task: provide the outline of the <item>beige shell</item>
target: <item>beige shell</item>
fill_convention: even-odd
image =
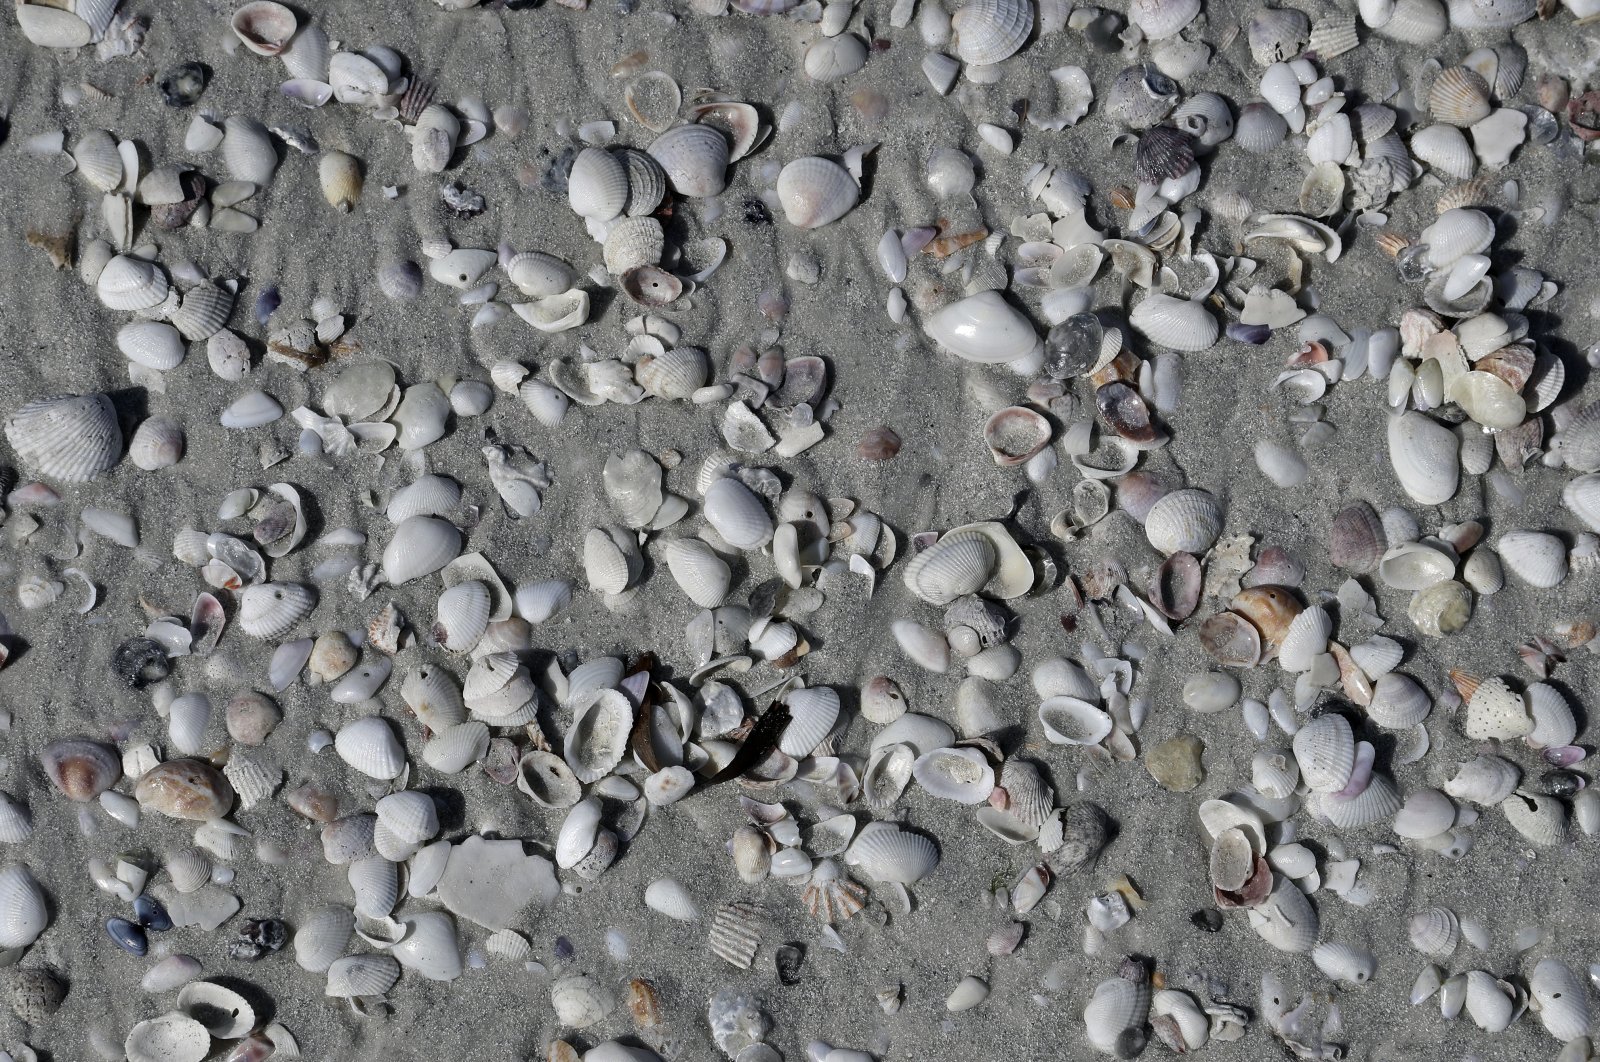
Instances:
[[[1183,489],[1166,494],[1152,506],[1145,520],[1146,535],[1151,545],[1166,555],[1183,552],[1199,555],[1208,550],[1220,532],[1223,524],[1223,515],[1219,504],[1210,493],[1196,489]]]
[[[363,187],[363,176],[361,163],[357,158],[343,151],[329,150],[324,153],[318,165],[319,181],[325,200],[342,214],[350,212],[359,198]]]
[[[1491,113],[1490,88],[1480,73],[1466,66],[1455,66],[1441,71],[1435,78],[1429,94],[1429,109],[1436,120],[1462,128],[1469,127]]]
[[[298,25],[296,16],[289,8],[272,0],[253,0],[236,9],[231,21],[232,31],[250,51],[262,56],[275,56],[283,52],[294,36]]]
[[[646,216],[620,219],[614,222],[607,233],[603,247],[603,257],[607,271],[614,276],[620,276],[639,266],[655,265],[661,260],[665,239],[661,224],[656,218]]]
[[[854,208],[860,198],[860,187],[844,167],[833,161],[817,156],[807,156],[791,161],[781,170],[775,187],[788,223],[804,229],[818,228],[838,220]]]

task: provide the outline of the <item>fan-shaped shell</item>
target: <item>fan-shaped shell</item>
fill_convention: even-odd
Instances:
[[[840,713],[840,701],[838,693],[830,687],[818,686],[793,691],[785,698],[792,718],[780,739],[779,750],[788,755],[799,759],[808,756],[832,731]]]
[[[350,722],[340,729],[335,739],[335,751],[347,764],[364,775],[381,780],[387,780],[397,777],[405,765],[404,751],[389,722],[380,716],[368,716]]]
[[[1315,792],[1336,793],[1348,783],[1355,761],[1355,738],[1347,719],[1336,713],[1327,713],[1309,720],[1296,732],[1292,742],[1296,760],[1305,784]]]
[[[1545,958],[1537,962],[1529,979],[1529,988],[1532,996],[1531,1005],[1545,1028],[1558,1042],[1567,1043],[1587,1035],[1590,1027],[1590,1015],[1585,985],[1568,965],[1559,959]]]
[[[1445,269],[1464,256],[1478,254],[1488,249],[1493,243],[1495,232],[1494,223],[1484,211],[1464,207],[1447,210],[1419,234],[1419,242],[1427,246],[1427,261],[1434,269]]]
[[[250,183],[262,188],[271,184],[278,162],[276,147],[266,127],[254,118],[233,114],[225,119],[224,126],[225,134],[220,150],[223,161],[232,179]]]
[[[1108,1054],[1119,1054],[1119,1046],[1125,1041],[1125,1034],[1144,1025],[1148,1014],[1150,995],[1150,985],[1119,977],[1102,980],[1095,988],[1084,1008],[1082,1015],[1089,1044],[1098,1051]]]
[[[1132,0],[1128,10],[1129,19],[1142,30],[1147,39],[1162,40],[1177,34],[1199,15],[1202,0]]]
[[[468,652],[478,643],[487,627],[492,609],[492,598],[488,585],[478,580],[468,580],[449,588],[439,597],[436,607],[436,617],[432,631],[434,639],[440,646],[454,652]]]
[[[1505,740],[1524,736],[1533,730],[1533,721],[1527,711],[1526,699],[1499,676],[1476,680],[1453,671],[1451,677],[1457,681],[1458,688],[1463,688],[1467,682],[1476,681],[1476,687],[1468,694],[1463,731],[1472,740]]]
[[[1566,578],[1568,571],[1567,551],[1563,542],[1554,535],[1542,532],[1519,530],[1503,534],[1494,547],[1506,569],[1528,585],[1543,589],[1554,588]]]
[[[260,583],[245,587],[240,596],[237,623],[247,634],[260,639],[278,639],[289,632],[315,608],[317,600],[316,590],[308,586],[294,583]]]
[[[787,220],[798,228],[814,229],[838,220],[855,207],[860,197],[860,188],[850,173],[837,163],[818,156],[808,156],[796,159],[785,165],[778,177],[776,190]]]
[[[438,571],[460,554],[461,535],[454,525],[444,520],[427,516],[413,516],[402,521],[397,527],[383,554],[382,567],[385,578],[393,584],[401,584]]]
[[[1424,687],[1408,676],[1390,671],[1379,676],[1374,682],[1370,701],[1367,707],[1367,715],[1380,726],[1390,729],[1406,729],[1421,723],[1431,711],[1432,701]]]
[[[1166,555],[1182,552],[1200,555],[1208,550],[1222,529],[1223,519],[1221,508],[1214,496],[1204,490],[1182,489],[1166,494],[1152,506],[1145,520],[1146,535],[1151,545]]]
[[[96,295],[109,309],[133,311],[145,310],[162,303],[170,291],[166,273],[154,263],[128,255],[117,255],[106,263],[95,282]]]
[[[938,850],[932,841],[922,834],[914,833],[887,822],[871,822],[863,828],[846,852],[846,861],[860,869],[867,877],[880,882],[913,885],[933,871],[939,863]]]
[[[211,858],[204,849],[191,845],[167,853],[163,865],[173,886],[180,894],[188,894],[196,891],[209,882],[213,866]]]
[[[403,700],[425,726],[436,732],[441,732],[467,719],[461,691],[448,671],[435,665],[427,664],[412,669],[402,683],[400,691]]]
[[[992,577],[997,560],[995,548],[987,536],[973,532],[948,533],[911,559],[902,575],[906,586],[920,599],[941,607],[983,588]]]
[[[1459,921],[1454,912],[1445,907],[1434,906],[1412,915],[1407,924],[1407,931],[1412,946],[1422,954],[1435,958],[1447,958],[1453,953],[1461,938]]]
[[[1313,605],[1303,610],[1292,620],[1279,648],[1279,663],[1284,670],[1296,673],[1310,670],[1317,657],[1326,652],[1333,629],[1332,620],[1326,610],[1319,606]]]
[[[9,863],[0,868],[0,948],[27,948],[43,933],[49,923],[49,907],[43,890],[26,865],[19,863]]]
[[[635,379],[647,393],[666,400],[682,400],[690,398],[706,381],[709,367],[705,352],[696,347],[678,347],[657,355],[644,355],[634,364]]]
[[[117,333],[116,341],[118,349],[130,361],[161,372],[173,368],[184,360],[186,349],[181,335],[173,325],[157,321],[134,321],[123,326]]]
[[[1034,6],[1026,0],[973,0],[955,12],[950,21],[955,35],[957,56],[970,66],[994,65],[1010,57],[1023,47],[1034,28]],[[1193,0],[1197,10],[1199,0]]]
[[[1220,327],[1216,319],[1202,303],[1155,292],[1145,297],[1129,315],[1129,324],[1149,341],[1163,347],[1181,351],[1199,351],[1208,349],[1215,344],[1220,334]]]
[[[666,543],[665,550],[668,567],[675,581],[691,601],[703,608],[717,608],[723,603],[732,581],[731,568],[701,539],[678,539]]]
[[[774,524],[758,496],[741,482],[729,475],[718,479],[706,490],[703,501],[703,510],[706,520],[729,545],[736,549],[747,550],[759,549],[771,540],[774,530]]]
[[[91,129],[81,136],[71,153],[77,165],[77,172],[95,188],[102,192],[112,192],[122,184],[124,173],[124,164],[115,136],[103,129]]]
[[[87,482],[114,466],[121,455],[122,437],[115,410],[109,398],[101,393],[81,396],[61,395],[33,399],[7,419],[4,426],[6,438],[25,466],[40,476],[67,482]]]
[[[350,909],[334,906],[326,906],[315,910],[300,921],[293,940],[296,962],[303,970],[319,973],[326,972],[344,952],[353,934],[354,918]]]
[[[629,191],[627,169],[623,161],[604,148],[584,147],[575,158],[568,177],[568,203],[573,211],[583,217],[602,222],[609,221],[621,214],[627,203]]]
[[[1436,76],[1430,90],[1428,103],[1430,112],[1436,120],[1462,128],[1468,127],[1488,116],[1491,112],[1490,87],[1478,72],[1465,66],[1448,67]]]
[[[399,525],[415,516],[441,516],[454,511],[460,503],[462,492],[460,484],[450,477],[436,474],[426,474],[397,491],[391,498],[385,512],[390,522]]]
[[[1243,150],[1253,154],[1266,154],[1282,144],[1288,134],[1288,126],[1285,119],[1264,102],[1257,101],[1246,105],[1241,111],[1235,123],[1233,139]]]
[[[401,972],[400,964],[392,957],[387,955],[363,954],[340,958],[328,968],[325,995],[338,998],[353,998],[384,995],[398,982]]]
[[[191,288],[184,294],[178,310],[171,316],[171,322],[186,340],[195,341],[206,340],[220,331],[226,324],[232,312],[235,300],[234,293],[214,284],[206,283]]]
[[[655,213],[665,198],[668,183],[666,174],[660,163],[646,151],[625,147],[616,149],[614,153],[622,160],[626,169],[629,188],[627,204],[624,213],[629,217],[642,217]]]
[[[722,131],[709,125],[687,123],[668,130],[651,143],[647,152],[660,163],[670,185],[675,192],[688,198],[708,198],[720,194],[725,186],[729,154],[728,139]]]
[[[614,276],[620,276],[640,266],[655,266],[661,259],[664,246],[664,235],[660,221],[651,216],[620,218],[609,227],[603,246],[603,258],[607,271]]]

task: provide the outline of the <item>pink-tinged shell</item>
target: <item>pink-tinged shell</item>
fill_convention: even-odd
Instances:
[[[1048,445],[1052,434],[1052,429],[1047,419],[1037,411],[1021,406],[1008,406],[994,413],[985,424],[983,431],[985,441],[997,466],[1010,467],[1025,463]]]

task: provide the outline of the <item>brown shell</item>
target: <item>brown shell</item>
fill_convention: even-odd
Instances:
[[[1330,559],[1335,566],[1348,571],[1363,573],[1374,570],[1387,547],[1386,536],[1381,520],[1370,504],[1364,501],[1357,501],[1340,510],[1333,519],[1330,535]]]
[[[1156,608],[1169,619],[1181,622],[1193,613],[1198,604],[1202,586],[1201,565],[1193,555],[1185,552],[1176,552],[1166,559],[1152,580],[1149,597]]]
[[[1135,444],[1146,445],[1156,442],[1160,436],[1152,421],[1148,407],[1139,392],[1125,382],[1114,381],[1096,389],[1096,405],[1101,417],[1119,436]]]
[[[1241,590],[1230,603],[1230,608],[1250,622],[1262,637],[1263,659],[1270,659],[1275,655],[1292,622],[1304,608],[1289,588],[1275,585],[1262,585]]]
[[[220,771],[201,760],[184,758],[166,761],[142,776],[135,788],[135,795],[141,806],[172,818],[196,821],[206,821],[218,818],[227,813],[233,802],[234,793],[230,784]]]
[[[1473,369],[1494,374],[1516,391],[1521,392],[1532,374],[1535,362],[1535,354],[1527,348],[1519,345],[1511,345],[1499,349],[1474,362]]]

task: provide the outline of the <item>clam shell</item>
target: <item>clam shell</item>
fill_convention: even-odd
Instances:
[[[614,153],[622,160],[626,168],[629,187],[627,203],[624,213],[629,217],[642,217],[655,213],[665,198],[668,183],[666,175],[660,163],[648,153],[631,147],[617,148]]]
[[[369,856],[350,861],[347,871],[347,879],[354,895],[354,909],[358,916],[377,919],[386,918],[393,910],[400,896],[399,868],[397,864],[379,856]]]
[[[50,921],[48,902],[43,890],[26,865],[19,863],[9,863],[0,868],[0,947],[9,949],[29,947],[44,932]]]
[[[184,360],[186,352],[182,336],[172,324],[155,321],[135,321],[123,326],[118,332],[116,340],[119,351],[130,361],[158,371],[163,371],[174,368]]]
[[[1263,903],[1246,911],[1252,929],[1267,942],[1282,951],[1290,953],[1305,953],[1311,950],[1315,942],[1319,925],[1316,911],[1302,892],[1286,878],[1275,874],[1271,893]]]
[[[1494,548],[1508,571],[1525,583],[1536,588],[1547,589],[1557,586],[1566,578],[1568,571],[1567,547],[1560,539],[1548,533],[1522,530],[1509,532],[1501,536]]]
[[[298,25],[296,16],[289,8],[272,0],[253,0],[236,9],[230,23],[233,32],[248,49],[258,55],[275,56],[283,52],[295,35]]]
[[[571,602],[573,585],[565,579],[549,579],[518,584],[514,596],[516,614],[530,624],[539,624],[549,619]]]
[[[971,66],[984,66],[999,63],[1015,54],[1023,47],[1033,30],[1035,22],[1034,6],[1026,0],[973,0],[957,10],[950,18],[951,27],[955,34],[956,52],[961,61]],[[1198,0],[1193,5],[1198,10]]]
[[[540,424],[552,428],[560,426],[570,405],[570,400],[560,389],[535,379],[529,379],[522,382],[518,389],[518,396]]]
[[[790,161],[780,172],[776,186],[778,196],[787,220],[798,228],[815,229],[838,220],[855,207],[860,197],[860,188],[850,173],[837,163],[817,156],[807,156]]]
[[[1111,734],[1114,724],[1110,715],[1086,701],[1073,696],[1056,696],[1045,699],[1039,706],[1038,717],[1048,740],[1055,744],[1078,745],[1095,745]]]
[[[104,129],[91,129],[83,134],[70,152],[77,165],[77,172],[97,190],[107,193],[114,191],[124,182],[124,163],[115,137]]]
[[[890,744],[875,749],[870,756],[863,778],[863,794],[869,805],[875,808],[885,808],[896,802],[910,781],[916,755],[908,744]]]
[[[1520,780],[1521,772],[1516,765],[1501,757],[1487,754],[1480,754],[1474,760],[1460,763],[1453,778],[1444,785],[1444,791],[1452,797],[1486,806],[1500,803],[1509,798]]]
[[[1463,128],[1468,127],[1488,116],[1491,112],[1490,87],[1477,71],[1465,66],[1448,67],[1435,77],[1429,93],[1428,106],[1435,120]]]
[[[1118,977],[1101,981],[1095,988],[1084,1008],[1082,1015],[1089,1044],[1102,1053],[1119,1054],[1119,1045],[1124,1042],[1125,1034],[1143,1027],[1148,1014],[1150,999],[1150,986]]]
[[[209,855],[203,849],[190,845],[168,853],[164,861],[164,867],[174,888],[181,894],[193,893],[209,882],[213,864]]]
[[[1477,164],[1476,156],[1465,135],[1456,127],[1441,123],[1423,128],[1411,135],[1410,148],[1412,155],[1420,161],[1448,176],[1461,180],[1471,178]]]
[[[1559,1042],[1567,1043],[1588,1035],[1590,1024],[1590,1013],[1584,984],[1566,963],[1558,959],[1544,958],[1535,965],[1528,983],[1532,998],[1531,1005],[1547,1032]]]
[[[1388,445],[1391,465],[1401,486],[1415,502],[1425,505],[1439,505],[1453,497],[1459,484],[1458,437],[1449,429],[1420,413],[1407,412],[1388,420]]]
[[[475,719],[451,725],[436,731],[423,748],[422,759],[432,768],[443,773],[459,773],[483,759],[489,751],[491,736],[486,724]]]
[[[959,747],[933,750],[918,758],[913,765],[913,776],[921,786],[933,796],[971,805],[985,802],[996,785],[994,772],[982,750],[972,747]]]
[[[661,224],[656,218],[646,216],[625,218],[615,221],[609,228],[603,246],[603,258],[607,271],[614,276],[620,276],[638,267],[656,265],[661,259],[664,246],[664,236]]]
[[[1246,105],[1238,114],[1232,140],[1244,150],[1253,154],[1266,154],[1282,144],[1288,134],[1288,126],[1284,118],[1265,103],[1257,101]]]
[[[1424,687],[1408,676],[1390,671],[1379,676],[1373,684],[1371,699],[1367,707],[1367,715],[1380,726],[1390,729],[1406,729],[1421,723],[1431,711],[1432,701]]]
[[[1328,713],[1309,720],[1293,736],[1293,748],[1302,778],[1307,786],[1317,793],[1335,793],[1344,788],[1350,778],[1355,762],[1355,738],[1347,719],[1336,713]]]
[[[1335,981],[1360,984],[1369,981],[1376,971],[1377,963],[1376,958],[1370,951],[1335,942],[1322,942],[1312,949],[1311,956],[1316,967],[1326,976]]]
[[[993,544],[987,536],[972,531],[946,534],[912,558],[903,571],[903,581],[916,596],[931,604],[943,606],[983,588],[993,576],[997,558]]]
[[[326,906],[315,910],[301,920],[294,936],[293,943],[296,963],[303,969],[315,973],[325,973],[343,954],[353,934],[354,918],[350,909],[334,906]]]
[[[220,150],[223,162],[233,180],[247,182],[263,188],[271,184],[279,160],[276,147],[266,127],[254,118],[233,114],[225,119],[224,126],[225,134]]]
[[[1145,338],[1156,345],[1179,351],[1199,351],[1208,349],[1214,345],[1221,333],[1220,325],[1202,303],[1155,292],[1143,299],[1128,316],[1129,324]]]
[[[1533,720],[1528,714],[1525,696],[1513,690],[1503,678],[1491,677],[1477,682],[1467,699],[1463,731],[1472,740],[1505,740],[1527,735],[1533,728]],[[1452,672],[1452,678],[1458,680],[1458,688],[1463,684],[1460,673]]]
[[[1524,737],[1527,743],[1536,748],[1556,748],[1572,744],[1577,732],[1577,725],[1571,705],[1558,689],[1545,683],[1536,683],[1526,689],[1525,696],[1535,728]]]
[[[384,551],[382,565],[384,576],[390,583],[401,584],[438,571],[461,554],[461,533],[449,521],[427,516],[414,516],[400,522]]]
[[[436,605],[436,617],[432,630],[433,640],[442,647],[454,652],[468,652],[478,643],[487,628],[492,608],[492,599],[488,586],[479,580],[469,580],[451,587],[442,593]]]
[[[1395,0],[1390,17],[1380,25],[1369,23],[1381,36],[1400,42],[1419,46],[1430,44],[1442,37],[1449,27],[1449,16],[1440,0]]]
[[[201,1062],[210,1051],[212,1044],[211,1035],[205,1026],[188,1015],[174,1011],[134,1024],[125,1041],[123,1050],[130,1062]]]
[[[363,954],[339,958],[328,968],[325,996],[340,998],[382,997],[398,982],[401,972],[400,964],[392,957],[387,955]]]
[[[1041,340],[1031,321],[996,291],[987,290],[965,297],[944,307],[925,319],[923,325],[924,332],[942,348],[965,360],[985,364],[1008,363],[1026,357],[1041,347]]]
[[[1152,506],[1145,520],[1146,536],[1152,546],[1166,555],[1182,552],[1199,555],[1208,551],[1223,526],[1223,515],[1216,499],[1206,491],[1195,489],[1183,489],[1166,494]]]
[[[726,542],[735,549],[748,550],[759,549],[771,540],[775,528],[772,520],[757,495],[737,479],[725,476],[715,482],[706,490],[703,501],[703,512],[707,521]]]
[[[701,539],[677,539],[666,543],[665,550],[668,568],[678,585],[693,602],[703,608],[717,608],[723,603],[732,581],[731,568]]]
[[[682,400],[691,398],[697,390],[706,383],[708,372],[708,361],[704,351],[693,347],[678,347],[658,355],[644,355],[634,365],[635,379],[647,393],[666,400]]]
[[[729,141],[721,130],[708,125],[686,124],[669,129],[650,144],[647,152],[660,163],[670,185],[679,195],[689,198],[709,198],[720,194],[724,190],[729,159]]]
[[[368,716],[352,721],[341,728],[336,736],[334,746],[340,758],[352,768],[369,777],[381,780],[388,780],[397,777],[405,765],[404,751],[389,722],[380,716]]]
[[[255,1010],[243,996],[219,983],[204,981],[191,981],[178,993],[177,1004],[180,1010],[206,1027],[212,1036],[218,1039],[233,1040],[243,1038],[256,1024]]]
[[[1501,803],[1501,809],[1514,828],[1530,843],[1540,846],[1554,846],[1562,844],[1568,839],[1567,811],[1557,798],[1518,791],[1514,793]]]
[[[135,431],[129,445],[129,458],[136,467],[148,471],[169,467],[181,460],[185,449],[185,437],[180,425],[170,418],[158,416],[143,421]]]
[[[4,427],[6,438],[25,466],[38,475],[66,482],[87,482],[114,466],[121,455],[122,435],[111,400],[102,393],[79,396],[62,395],[37,398],[27,403],[6,420]]]
[[[171,322],[187,341],[205,340],[221,331],[231,315],[235,300],[234,293],[214,284],[206,283],[191,288],[184,294],[178,310],[171,317]]]
[[[112,747],[84,738],[63,738],[51,742],[40,754],[40,764],[56,789],[71,800],[83,802],[95,799],[118,781],[122,774],[122,764]]]
[[[524,294],[534,298],[545,298],[561,294],[571,288],[576,276],[572,269],[562,260],[543,252],[531,251],[513,255],[505,265],[506,274],[513,284]]]
[[[384,513],[391,523],[398,525],[415,516],[442,516],[452,512],[459,506],[462,495],[461,485],[450,477],[427,473],[394,493]]]
[[[461,691],[447,670],[434,665],[423,665],[410,670],[400,689],[402,699],[424,725],[435,732],[442,732],[466,720],[466,712]]]
[[[620,761],[626,749],[632,726],[633,710],[626,696],[615,689],[605,689],[576,713],[572,724],[564,737],[563,756],[581,783],[591,783],[610,773]]]
[[[294,583],[259,583],[244,588],[240,595],[237,623],[245,633],[262,640],[280,639],[310,614],[317,604],[317,593],[312,587]]]
[[[572,289],[565,292],[531,302],[520,303],[513,305],[513,311],[537,330],[547,333],[557,333],[575,328],[587,321],[591,306],[589,293],[581,289]]]
[[[160,304],[167,298],[170,288],[166,274],[154,263],[128,255],[117,255],[104,265],[95,282],[96,295],[103,304],[112,309],[130,311],[146,310]]]
[[[871,822],[864,827],[846,851],[845,860],[874,881],[913,885],[933,871],[939,863],[938,850],[932,841],[922,834],[914,833],[887,822]]]
[[[621,214],[627,204],[629,189],[627,167],[621,159],[603,148],[585,146],[574,159],[568,178],[568,203],[572,210],[580,216],[601,222],[609,221]]]

